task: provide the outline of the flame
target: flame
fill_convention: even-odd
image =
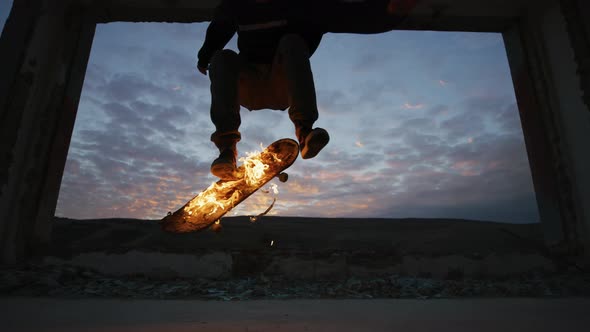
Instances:
[[[263,153],[257,152],[248,152],[246,157],[238,159],[242,164],[237,180],[223,181],[213,182],[207,189],[202,192],[187,204],[184,209],[185,213],[192,217],[199,217],[192,214],[201,213],[204,217],[209,217],[220,211],[234,207],[246,191],[250,193],[267,180],[267,171],[270,167],[269,164],[273,163],[282,162],[275,153]],[[246,186],[240,186],[243,190],[237,189],[232,194],[231,190],[240,183],[236,182],[244,182]],[[271,189],[275,194],[279,193],[276,184],[272,184]]]
[[[227,207],[228,206],[233,206],[239,197],[239,191],[235,191],[228,199],[220,199],[220,197],[227,197],[223,193],[227,192],[231,187],[232,181],[227,181],[225,182],[214,182],[204,191],[200,194],[187,205],[184,210],[188,215],[192,216],[194,211],[200,210],[201,211],[209,211],[204,215],[212,215],[218,211]]]
[[[244,179],[247,185],[251,186],[255,186],[263,177],[266,171],[270,166],[262,162],[263,161],[256,157],[257,153],[248,153],[248,156],[240,158],[239,161],[243,163],[244,167]]]
[[[274,183],[273,182],[270,186],[270,190],[276,195],[278,195],[279,194],[278,185]]]

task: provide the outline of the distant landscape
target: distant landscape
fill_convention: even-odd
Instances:
[[[97,219],[79,220],[56,217],[54,231],[54,248],[68,248],[78,250],[114,250],[118,248],[150,248],[154,250],[171,251],[204,248],[213,249],[218,248],[265,249],[273,242],[273,248],[286,249],[326,250],[331,249],[385,249],[397,248],[409,253],[414,252],[435,254],[469,252],[509,252],[517,248],[524,248],[532,243],[542,243],[542,234],[540,224],[510,224],[480,221],[451,219],[374,219],[352,218],[314,218],[266,216],[254,223],[250,222],[248,216],[223,218],[222,223],[222,231],[218,233],[207,230],[195,233],[179,234],[168,233],[161,231],[157,220],[123,219]]]

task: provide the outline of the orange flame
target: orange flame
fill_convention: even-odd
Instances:
[[[243,157],[238,160],[244,165],[240,169],[237,180],[213,182],[209,187],[192,200],[185,206],[184,210],[188,215],[192,216],[195,211],[199,211],[205,216],[210,216],[221,210],[234,207],[238,201],[242,193],[238,190],[235,191],[228,197],[229,192],[237,181],[245,182],[247,187],[254,188],[260,185],[265,179],[266,171],[271,167],[266,163],[273,162],[281,162],[275,153],[271,155],[271,160],[263,160],[261,152],[249,152],[246,157]],[[276,187],[272,187],[273,191],[277,192]]]

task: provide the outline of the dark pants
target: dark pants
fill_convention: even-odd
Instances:
[[[309,58],[309,51],[305,41],[297,34],[288,34],[281,39],[272,64],[250,64],[232,50],[223,50],[216,52],[212,58],[209,70],[211,82],[211,118],[217,130],[212,134],[211,139],[220,150],[234,144],[240,140],[239,127],[241,123],[240,112],[240,105],[250,110],[270,109],[279,110],[289,109],[289,117],[295,125],[297,137],[301,130],[310,129],[318,117],[315,89]]]

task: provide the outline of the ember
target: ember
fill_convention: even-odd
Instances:
[[[269,213],[272,208],[273,208],[276,201],[276,197],[275,197],[272,202],[270,206],[263,212],[256,216],[251,216],[250,219],[251,222],[256,222],[259,218],[264,216]],[[278,191],[275,192],[278,193]]]

